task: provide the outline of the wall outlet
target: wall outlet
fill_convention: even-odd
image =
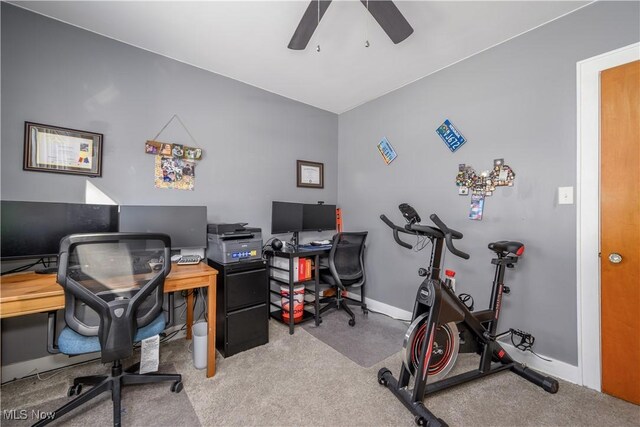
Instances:
[[[558,203],[561,204],[568,204],[570,205],[574,203],[573,200],[573,187],[558,187]]]

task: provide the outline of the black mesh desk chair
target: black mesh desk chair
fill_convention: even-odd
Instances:
[[[364,255],[365,243],[368,232],[343,232],[333,235],[332,247],[328,257],[328,267],[321,270],[320,275],[321,287],[330,287],[335,289],[335,296],[321,299],[320,303],[329,303],[320,310],[321,314],[331,308],[343,309],[350,315],[349,326],[355,326],[355,316],[348,304],[360,306],[366,315],[368,311],[364,299],[365,295],[364,286],[366,279],[364,263]],[[360,287],[360,301],[344,298],[341,292],[351,290]]]
[[[47,424],[105,392],[110,391],[113,403],[113,426],[121,426],[121,387],[128,385],[172,381],[171,391],[178,392],[182,390],[181,375],[152,373],[142,374],[135,373],[138,367],[124,371],[120,361],[132,355],[133,343],[158,334],[165,329],[165,321],[162,307],[164,278],[170,273],[170,236],[163,234],[139,233],[102,233],[98,234],[78,234],[65,237],[60,244],[59,264],[57,281],[65,290],[65,320],[67,325],[58,337],[58,346],[61,353],[75,355],[100,351],[102,363],[112,362],[111,375],[74,378],[74,384],[68,391],[68,396],[79,395],[75,399],[55,411],[54,416],[38,422],[36,427]],[[94,386],[81,394],[83,384]]]

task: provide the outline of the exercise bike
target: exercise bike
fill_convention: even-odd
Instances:
[[[439,278],[444,246],[453,254],[464,259],[469,259],[469,255],[455,248],[453,240],[463,238],[462,233],[449,228],[434,213],[430,217],[436,227],[420,225],[421,219],[417,212],[407,204],[402,204],[398,207],[408,223],[403,227],[396,225],[384,215],[379,216],[393,231],[394,241],[403,247],[413,250],[413,246],[400,239],[400,233],[427,238],[432,244],[429,269],[420,268],[419,275],[425,278],[417,292],[411,323],[404,338],[403,362],[397,381],[388,368],[381,368],[377,376],[379,384],[386,386],[414,415],[416,424],[431,427],[447,426],[446,422],[434,415],[422,402],[427,395],[505,370],[510,370],[551,393],[556,393],[559,387],[558,380],[539,373],[512,359],[497,340],[509,334],[515,334],[525,341],[532,343],[534,339],[530,334],[512,329],[500,334],[496,334],[503,294],[507,294],[511,291],[503,284],[506,268],[513,268],[524,251],[524,246],[521,242],[503,241],[491,243],[487,246],[498,256],[491,261],[496,267],[489,310],[473,311],[473,300],[465,294],[458,297],[450,286]],[[459,352],[480,354],[479,368],[448,378],[444,378],[454,365]],[[408,389],[412,375],[415,379],[412,390]]]

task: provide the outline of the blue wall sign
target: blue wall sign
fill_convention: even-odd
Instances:
[[[454,126],[447,118],[442,125],[435,131],[442,139],[450,150],[454,152],[463,145],[467,141],[464,137]]]
[[[385,136],[377,146],[377,147],[385,162],[388,166],[397,156],[395,151]]]

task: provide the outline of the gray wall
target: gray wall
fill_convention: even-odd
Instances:
[[[536,351],[570,363],[577,363],[575,272],[575,206],[557,206],[557,186],[575,186],[576,160],[576,61],[639,41],[638,2],[610,3],[597,3],[344,114],[340,117],[184,64],[1,3],[2,16],[2,199],[84,202],[86,178],[22,171],[23,122],[33,121],[105,133],[104,175],[90,181],[120,204],[207,204],[210,221],[245,221],[269,231],[270,200],[338,202],[343,209],[346,230],[369,229],[368,288],[370,298],[410,311],[418,281],[416,269],[424,265],[427,252],[413,253],[396,246],[378,217],[381,212],[402,223],[396,206],[403,201],[415,205],[426,222],[433,211],[466,236],[458,245],[473,256],[466,263],[448,254],[446,263],[458,272],[458,287],[473,294],[479,307],[486,306],[492,272],[487,242],[500,239],[519,239],[527,244],[526,255],[506,279],[513,293],[505,298],[502,325],[530,330],[538,338]],[[153,156],[143,154],[143,142],[151,138],[174,113],[179,113],[205,151],[205,158],[198,165],[195,191],[161,190],[153,186]],[[499,156],[518,174],[513,188],[500,188],[486,200],[485,217],[481,222],[467,220],[470,196],[458,196],[454,182],[458,163],[469,163],[478,170],[488,169]],[[2,349],[2,364],[45,355],[42,343],[44,314],[4,321]],[[295,188],[295,159],[325,162],[325,190]],[[434,131],[445,118],[451,119],[469,140],[455,155],[449,152]],[[391,166],[385,166],[374,145],[386,135],[399,154]],[[189,144],[188,135],[173,124],[161,139]]]
[[[84,202],[86,179],[120,204],[207,205],[209,222],[244,221],[270,232],[271,200],[336,203],[337,199],[337,158],[338,140],[336,115],[176,61],[2,3],[2,66],[1,197],[5,200]],[[89,178],[66,175],[22,171],[24,121],[29,121],[104,133],[103,178]],[[144,154],[144,142],[154,136],[174,113],[181,117],[204,151],[204,158],[197,164],[195,191],[156,189],[153,178],[154,156]],[[323,190],[296,188],[295,159],[323,162],[325,166],[325,186]],[[34,346],[18,345],[3,332],[3,364],[26,358],[47,355],[41,339],[25,339]],[[3,322],[3,327],[15,337],[34,337],[34,328],[43,332],[43,314],[39,320],[32,316]],[[188,135],[175,121],[159,139],[165,141],[192,145]]]
[[[370,231],[368,255],[368,297],[410,311],[419,281],[416,270],[428,262],[428,250],[415,254],[396,245],[389,230],[377,217],[383,212],[398,223],[404,222],[397,208],[402,201],[412,204],[422,216],[423,223],[430,224],[429,214],[435,212],[449,225],[465,234],[458,247],[472,255],[466,262],[448,253],[444,263],[457,271],[459,290],[473,294],[478,308],[487,307],[492,277],[491,254],[486,245],[491,241],[506,239],[523,241],[526,245],[525,254],[514,270],[509,270],[505,281],[513,292],[503,300],[502,329],[513,327],[527,330],[537,336],[535,351],[572,364],[577,364],[576,285],[576,208],[571,205],[557,205],[557,186],[576,186],[576,62],[638,41],[640,37],[638,2],[604,3],[595,4],[489,50],[341,115],[339,119],[338,201],[343,210],[345,229],[366,229]],[[504,158],[517,174],[514,188],[502,187],[486,199],[483,221],[468,220],[470,196],[458,196],[455,180],[459,162],[469,164],[479,171],[490,169],[494,158]],[[446,118],[450,119],[469,141],[453,155],[434,132]],[[394,162],[386,167],[376,149],[377,142],[386,135],[399,155]]]

